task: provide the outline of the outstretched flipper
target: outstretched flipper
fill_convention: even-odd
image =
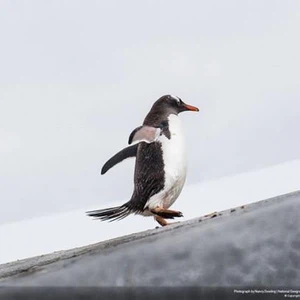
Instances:
[[[101,170],[101,174],[103,175],[104,174],[110,169],[117,164],[121,162],[125,159],[132,157],[135,157],[137,152],[138,144],[136,144],[125,148],[116,154],[105,163]]]
[[[148,126],[141,126],[139,127],[138,127],[131,133],[129,137],[128,144],[131,144],[137,142],[137,143],[142,142],[151,143],[157,140],[161,133],[161,128],[159,128]]]
[[[101,170],[101,175],[105,174],[108,170],[125,159],[132,157],[135,157],[137,153],[138,144],[141,142],[151,143],[157,140],[157,139],[161,133],[162,130],[159,126],[159,128],[148,126],[141,126],[139,127],[138,127],[130,134],[128,143],[130,144],[135,143],[135,144],[126,148],[125,148],[116,154],[105,163]]]

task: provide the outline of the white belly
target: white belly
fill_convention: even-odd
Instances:
[[[168,139],[165,135],[161,135],[157,141],[162,143],[162,147],[164,164],[165,178],[164,189],[160,192],[149,199],[145,206],[145,207],[149,207],[150,210],[158,206],[165,208],[169,208],[176,200],[180,194],[184,185],[186,177],[187,169],[187,159],[185,149],[185,144],[181,122],[178,116],[172,114],[169,117],[169,128],[171,135],[171,139]]]

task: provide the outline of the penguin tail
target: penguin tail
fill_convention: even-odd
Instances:
[[[107,221],[111,222],[113,221],[120,220],[128,216],[131,212],[130,208],[124,204],[125,205],[115,207],[98,210],[90,211],[86,212],[87,215],[96,219],[98,219],[102,221]]]

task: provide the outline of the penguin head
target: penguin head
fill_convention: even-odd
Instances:
[[[159,127],[163,126],[161,122],[168,120],[168,117],[172,114],[177,115],[182,112],[187,111],[194,111],[196,112],[200,110],[196,107],[192,106],[185,103],[178,97],[170,95],[165,95],[161,97],[153,104],[153,105],[151,109],[144,120],[143,125],[145,125],[155,127]]]
[[[157,108],[168,111],[171,114],[178,114],[185,111],[194,111],[196,112],[200,110],[198,108],[191,105],[189,105],[183,102],[179,97],[171,95],[164,95],[155,102],[154,105]]]

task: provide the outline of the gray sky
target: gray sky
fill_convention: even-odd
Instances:
[[[117,166],[104,176],[99,174],[102,164],[112,155],[126,145],[129,132],[140,124],[154,101],[163,94],[170,93],[178,96],[188,103],[200,107],[200,114],[186,113],[181,115],[185,126],[190,165],[187,182],[192,183],[246,171],[294,159],[300,158],[300,141],[299,136],[300,116],[300,55],[299,29],[300,25],[300,1],[173,1],[67,1],[2,1],[0,5],[0,105],[0,198],[1,204],[0,223],[79,208],[101,207],[102,203],[129,200],[132,191],[133,161]]]

